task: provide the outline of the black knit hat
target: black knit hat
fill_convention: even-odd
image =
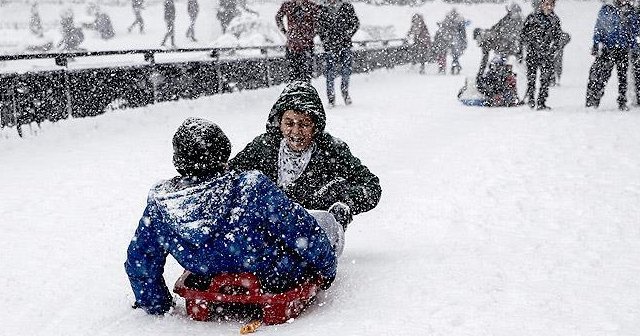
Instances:
[[[208,175],[222,172],[231,152],[231,143],[219,126],[207,120],[199,118],[188,118],[178,128],[173,137],[173,147],[174,151],[173,162],[176,169],[181,175],[196,176]]]

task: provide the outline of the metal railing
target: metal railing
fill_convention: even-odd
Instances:
[[[288,75],[283,46],[259,46],[255,47],[121,50],[9,55],[0,55],[0,62],[24,61],[29,62],[39,59],[53,59],[56,64],[45,70],[0,73],[0,127],[17,127],[18,134],[22,135],[21,125],[48,120],[53,122],[70,117],[84,117],[100,115],[110,108],[138,107],[164,101],[195,98],[238,90],[255,89],[281,84],[287,80]],[[379,68],[388,68],[411,61],[411,54],[402,39],[359,41],[354,42],[353,73],[367,72]],[[130,62],[113,66],[107,63],[98,65],[79,62],[92,57],[108,57],[140,54],[145,62]],[[318,49],[314,56],[314,77],[322,75],[324,67],[324,59],[322,51]],[[183,56],[190,53],[200,53],[186,60]]]

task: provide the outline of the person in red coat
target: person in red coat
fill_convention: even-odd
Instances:
[[[287,0],[281,6],[277,12],[275,17],[276,23],[281,32],[287,37],[286,50],[286,57],[289,68],[289,77],[291,81],[299,80],[310,81],[312,74],[313,51],[314,43],[313,39],[317,32],[317,24],[321,7],[309,0]],[[286,26],[284,21],[286,16]]]

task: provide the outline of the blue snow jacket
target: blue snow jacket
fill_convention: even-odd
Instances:
[[[597,18],[594,30],[593,40],[594,50],[601,43],[605,48],[612,48],[635,49],[638,45],[636,38],[640,32],[640,20],[637,14],[629,4],[618,8],[610,4],[606,4],[602,6]]]
[[[172,298],[162,275],[167,255],[171,254],[183,268],[198,275],[208,276],[224,272],[252,272],[258,277],[266,290],[276,292],[288,289],[310,277],[321,276],[331,282],[335,277],[337,264],[336,257],[328,239],[313,217],[301,206],[293,202],[262,173],[255,171],[240,173],[230,173],[210,178],[177,177],[161,182],[151,189],[145,210],[128,250],[125,266],[136,300],[136,306],[143,308],[150,314],[163,314],[172,306]]]

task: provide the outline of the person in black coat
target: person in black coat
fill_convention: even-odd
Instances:
[[[373,209],[379,202],[381,195],[380,179],[368,169],[350,150],[346,143],[325,131],[326,117],[322,102],[315,88],[307,81],[295,81],[287,85],[269,113],[265,132],[254,139],[229,162],[229,169],[242,171],[259,170],[270,178],[293,200],[307,209],[326,210],[332,213],[345,229],[350,222],[353,215]]]
[[[508,13],[490,28],[485,30],[478,28],[474,30],[473,36],[482,50],[483,56],[480,63],[479,74],[484,73],[489,59],[489,55],[492,50],[497,54],[506,57],[513,55],[520,60],[522,59],[522,51],[520,45],[520,35],[524,21],[521,14],[521,10],[520,6],[516,4],[512,4],[506,8]]]
[[[322,7],[320,14],[318,30],[325,52],[325,70],[328,99],[330,107],[335,105],[335,99],[334,80],[336,76],[337,68],[337,64],[340,64],[342,81],[341,84],[341,91],[345,104],[349,105],[352,102],[349,93],[349,81],[352,70],[352,38],[359,27],[359,20],[352,4],[341,0],[328,0],[327,5]]]
[[[476,86],[479,92],[486,96],[486,101],[485,106],[489,106],[493,107],[500,106],[516,106],[520,105],[520,101],[518,97],[516,86],[516,77],[511,65],[507,63],[505,58],[500,56],[496,56],[489,66],[488,70],[477,77],[476,82]]]
[[[543,110],[551,109],[546,104],[549,86],[554,70],[554,56],[559,48],[562,33],[560,24],[560,20],[554,12],[555,0],[543,0],[540,5],[538,10],[527,16],[520,36],[522,45],[526,50],[527,86],[526,97],[528,104],[531,108],[535,108],[537,103],[537,110]],[[538,96],[536,101],[535,97],[536,81],[538,69],[540,72],[540,86]]]

